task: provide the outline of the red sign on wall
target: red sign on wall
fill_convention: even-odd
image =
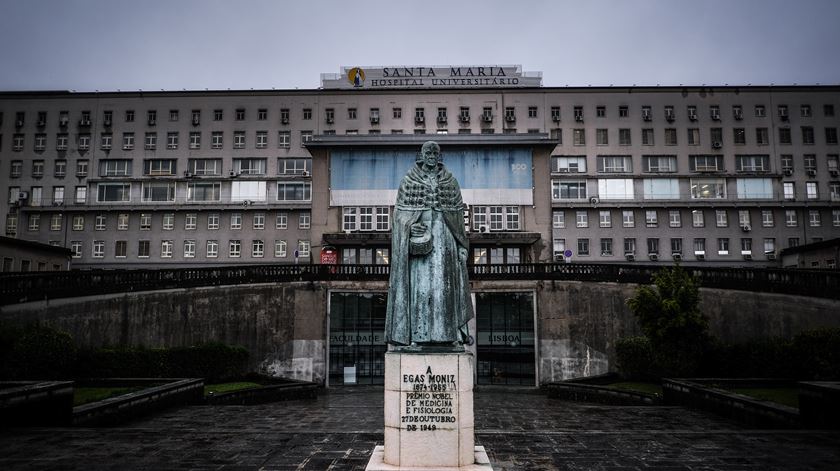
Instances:
[[[327,264],[336,265],[338,262],[338,251],[333,247],[325,247],[321,249],[320,260],[320,264]]]

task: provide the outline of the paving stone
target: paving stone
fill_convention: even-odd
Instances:
[[[304,470],[363,471],[374,447],[383,442],[383,388],[360,387],[331,390],[317,399],[248,406],[193,406],[170,410],[114,428],[34,428],[0,429],[0,469],[66,470],[130,469],[261,470]],[[476,445],[484,445],[496,470],[597,470],[612,471],[657,470],[707,471],[832,470],[840,469],[840,432],[808,430],[754,430],[708,414],[677,407],[648,407],[608,406],[560,401],[523,389],[477,389],[475,400]]]

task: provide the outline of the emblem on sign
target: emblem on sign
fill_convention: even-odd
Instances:
[[[350,83],[355,87],[362,87],[364,83],[365,79],[365,74],[364,70],[358,67],[354,67],[349,70],[347,76]]]

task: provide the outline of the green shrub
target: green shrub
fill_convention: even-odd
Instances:
[[[801,379],[814,380],[840,380],[840,328],[823,328],[802,332],[794,337],[791,343],[791,356],[797,367],[797,377]]]
[[[52,379],[64,379],[73,377],[73,367],[76,357],[76,350],[72,337],[68,334],[50,327],[37,324],[32,324],[22,328],[11,326],[4,326],[0,335],[0,358],[2,365],[0,369],[3,378],[21,380]]]
[[[616,341],[615,347],[616,351],[617,368],[626,378],[640,378],[651,374],[653,366],[653,354],[651,344],[647,337],[641,336],[622,338]]]

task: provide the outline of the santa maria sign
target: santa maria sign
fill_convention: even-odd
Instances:
[[[542,74],[538,72],[523,72],[520,65],[512,65],[502,66],[494,65],[492,66],[414,66],[342,67],[341,74],[321,74],[321,85],[322,89],[394,89],[417,88],[427,89],[442,88],[503,88],[542,87]]]

